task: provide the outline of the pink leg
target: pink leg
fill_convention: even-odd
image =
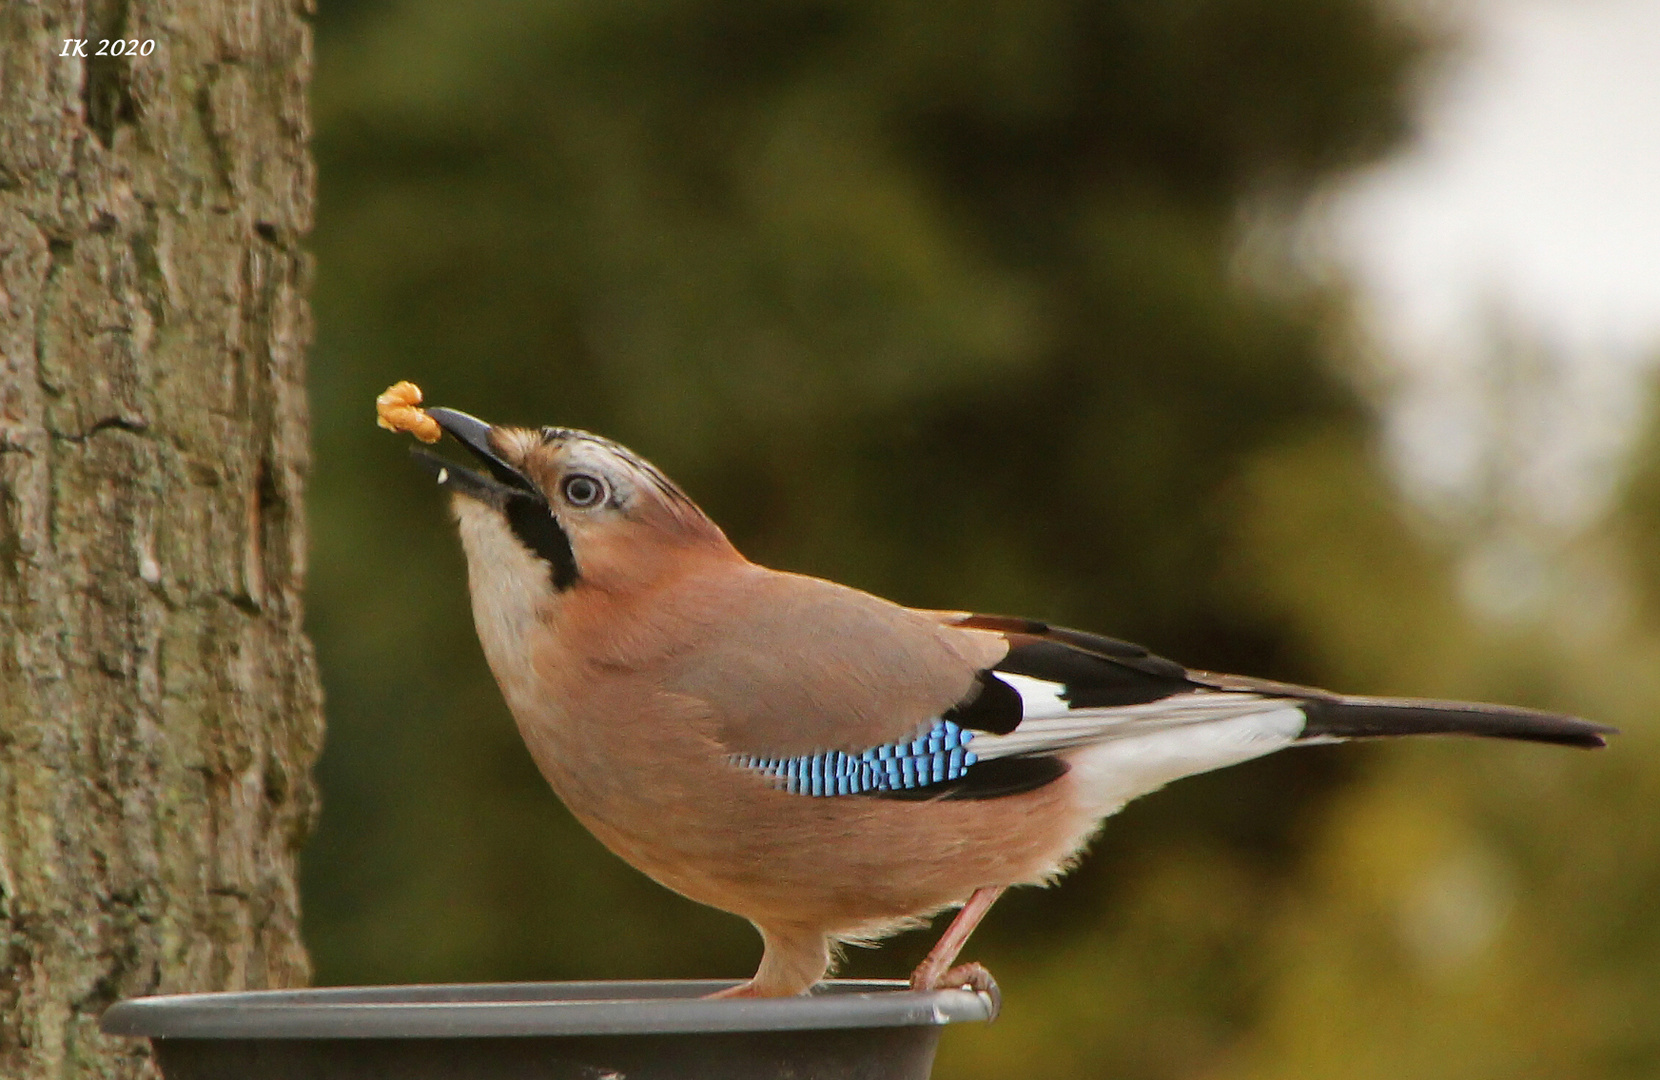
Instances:
[[[830,953],[827,937],[820,929],[786,926],[762,926],[756,924],[764,943],[763,957],[757,973],[751,980],[711,995],[715,998],[782,997],[806,993],[814,984],[825,976],[830,965]]]
[[[989,995],[993,1002],[993,1017],[1000,1006],[1000,994],[995,982],[987,970],[976,962],[952,966],[973,930],[1008,886],[988,886],[977,889],[959,912],[933,949],[910,977],[911,988],[920,990],[966,986]]]

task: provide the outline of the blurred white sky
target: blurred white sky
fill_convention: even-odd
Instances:
[[[1609,461],[1618,457],[1640,404],[1637,377],[1660,352],[1660,0],[1461,0],[1449,10],[1468,29],[1463,52],[1432,89],[1421,142],[1391,164],[1360,179],[1332,205],[1338,255],[1360,282],[1370,328],[1407,370],[1392,421],[1397,456],[1410,489],[1430,503],[1454,503],[1474,490],[1484,457],[1506,436],[1527,461],[1520,498],[1530,504],[1525,512],[1559,528],[1579,524],[1603,505]],[[1493,423],[1480,391],[1501,322],[1520,333],[1559,381],[1503,425]]]

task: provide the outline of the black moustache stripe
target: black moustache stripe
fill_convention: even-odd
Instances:
[[[516,495],[507,499],[503,509],[511,529],[520,542],[549,565],[552,584],[556,591],[563,591],[575,584],[579,576],[576,560],[568,537],[543,499],[525,495]]]

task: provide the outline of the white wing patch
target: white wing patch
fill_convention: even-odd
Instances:
[[[1064,684],[1026,675],[996,672],[995,677],[1015,689],[1022,698],[1024,719],[1029,722],[1034,719],[1062,716],[1071,711],[1069,705],[1062,696],[1066,688]]]

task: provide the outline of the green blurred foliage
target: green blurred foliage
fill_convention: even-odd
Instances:
[[[1241,249],[1337,175],[1376,159],[1407,134],[1412,80],[1428,51],[1422,36],[1373,0],[1034,0],[993,2],[638,0],[342,0],[322,6],[315,102],[320,166],[311,618],[330,700],[324,820],[306,855],[307,926],[320,982],[748,975],[760,949],[747,925],[669,894],[612,857],[567,816],[533,769],[483,663],[465,599],[465,569],[440,499],[371,416],[372,397],[395,379],[413,378],[429,399],[498,421],[586,426],[626,442],[676,476],[756,561],[835,578],[917,605],[1018,612],[1132,638],[1194,665],[1386,691],[1579,704],[1557,665],[1470,626],[1447,591],[1447,559],[1407,524],[1369,451],[1371,415],[1333,358],[1349,333],[1342,300]],[[1638,1075],[1660,1052],[1607,1017],[1614,973],[1653,998],[1620,941],[1652,951],[1653,928],[1626,906],[1630,935],[1565,932],[1577,889],[1606,882],[1626,905],[1641,893],[1616,851],[1575,845],[1592,806],[1640,806],[1647,774],[1561,753],[1459,745],[1393,753],[1347,747],[1299,751],[1177,785],[1118,816],[1065,887],[1006,898],[974,941],[1010,999],[1002,1022],[947,1037],[940,1077],[1347,1076],[1348,1047],[1402,1076],[1513,1075],[1505,1008],[1545,985],[1591,1019],[1553,1009],[1578,1075]],[[1470,953],[1492,976],[1426,974],[1397,918],[1444,866],[1500,896],[1499,928]],[[901,976],[930,943],[918,933],[849,958],[848,973]],[[1461,1039],[1469,1048],[1436,1067],[1433,1047]]]

